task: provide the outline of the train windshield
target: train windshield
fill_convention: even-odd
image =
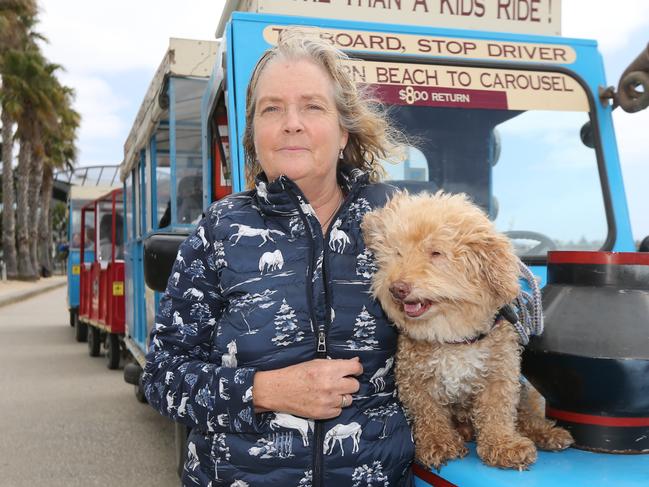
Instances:
[[[69,244],[71,249],[79,249],[81,245],[81,208],[90,201],[78,199],[70,201],[70,223],[69,221],[70,229]]]
[[[596,152],[582,142],[581,130],[590,119],[590,109],[586,92],[575,78],[559,72],[499,69],[361,61],[349,61],[349,67],[357,82],[363,83],[388,106],[391,119],[409,138],[410,145],[403,161],[398,163],[384,163],[388,181],[412,191],[445,191],[466,193],[491,216],[498,229],[510,236],[519,256],[541,256],[553,249],[601,249],[608,237],[608,224]]]

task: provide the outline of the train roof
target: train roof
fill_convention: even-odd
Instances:
[[[94,200],[116,189],[120,188],[120,186],[101,185],[99,186],[78,186],[74,185],[70,187],[69,194],[69,200]]]
[[[199,40],[175,38],[170,38],[168,48],[148,88],[124,146],[124,159],[121,165],[120,176],[122,182],[136,162],[138,150],[142,147],[165,111],[158,102],[158,98],[169,76],[206,78],[210,76],[214,63],[220,41]]]

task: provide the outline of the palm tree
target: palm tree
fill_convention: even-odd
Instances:
[[[40,90],[52,104],[45,106],[41,105],[41,116],[31,121],[33,125],[31,147],[31,154],[28,191],[28,218],[29,250],[32,267],[37,274],[40,269],[38,254],[39,204],[43,176],[44,162],[46,158],[45,143],[47,136],[59,131],[59,116],[58,111],[63,102],[64,95],[61,91],[62,87],[54,75],[59,66],[43,61],[42,71],[39,75]]]
[[[2,137],[3,209],[3,222],[2,245],[7,274],[10,279],[17,277],[17,258],[15,234],[15,217],[14,212],[15,200],[13,166],[13,129],[16,119],[20,112],[21,108],[15,95],[11,89],[11,83],[7,84],[5,78],[8,66],[6,62],[7,53],[24,45],[27,39],[41,37],[30,29],[35,23],[37,8],[35,0],[3,0],[0,4],[0,76],[2,80],[2,90],[0,90],[0,102],[2,130]]]
[[[2,237],[3,258],[5,262],[7,275],[9,279],[15,278],[17,274],[16,248],[15,241],[15,224],[14,205],[15,201],[13,167],[13,132],[14,118],[12,115],[15,109],[9,101],[5,101],[5,90],[3,89],[0,94],[2,134],[2,202],[3,206]]]
[[[0,3],[0,51],[10,49],[20,48],[26,39],[32,37],[31,29],[35,23],[38,8],[36,0],[2,0]]]
[[[42,133],[44,129],[51,129],[56,126],[56,118],[52,98],[52,73],[59,67],[46,62],[37,47],[33,43],[30,48],[23,51],[9,51],[4,56],[4,66],[3,81],[5,89],[12,93],[18,107],[16,119],[17,125],[16,137],[20,140],[20,148],[18,158],[17,174],[16,223],[18,263],[18,278],[23,279],[32,279],[37,278],[30,256],[29,235],[29,185],[32,156],[42,157]]]
[[[38,222],[38,243],[39,267],[49,272],[51,268],[50,253],[52,238],[50,211],[50,206],[53,183],[53,169],[72,166],[76,159],[77,149],[75,144],[76,132],[80,123],[80,115],[71,107],[74,96],[73,89],[59,85],[55,98],[57,100],[56,109],[58,116],[58,126],[56,131],[48,133],[44,141],[45,151],[45,160],[41,190],[40,212]]]

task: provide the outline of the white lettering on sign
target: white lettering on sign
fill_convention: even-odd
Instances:
[[[323,18],[330,18],[398,24],[421,25],[431,27],[474,29],[491,31],[549,35],[560,35],[561,27],[561,0],[257,0],[255,9],[253,4],[249,9],[260,12]]]
[[[427,101],[447,103],[456,103],[471,104],[471,94],[463,93],[430,92],[422,89],[416,89],[410,86],[409,86],[404,89],[399,90],[399,99],[409,105]]]
[[[407,54],[468,59],[481,59],[503,61],[526,61],[540,63],[569,64],[576,62],[576,53],[572,47],[565,45],[498,41],[492,40],[468,39],[377,32],[311,28],[305,28],[304,30],[322,38],[341,50],[356,52],[371,52]],[[270,44],[276,45],[279,36],[286,27],[280,26],[269,26],[264,29],[264,39]]]

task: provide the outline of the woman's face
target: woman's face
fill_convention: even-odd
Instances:
[[[261,166],[270,181],[283,174],[292,179],[304,191],[328,183],[335,184],[338,155],[347,142],[348,133],[340,127],[334,99],[333,84],[325,70],[309,60],[287,60],[279,58],[270,62],[261,73],[256,90],[256,108],[253,121],[255,150]]]

